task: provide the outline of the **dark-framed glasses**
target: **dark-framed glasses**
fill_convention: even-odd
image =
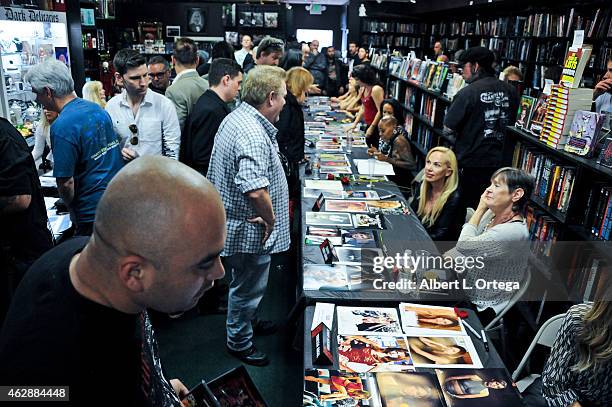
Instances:
[[[132,134],[132,136],[130,139],[130,144],[135,146],[136,145],[137,145],[139,141],[138,136],[138,128],[136,124],[130,124],[128,127],[128,128]]]

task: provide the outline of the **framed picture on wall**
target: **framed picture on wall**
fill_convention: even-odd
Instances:
[[[241,11],[239,15],[239,24],[240,26],[249,27],[253,26],[252,21],[252,13],[249,11]]]
[[[264,17],[262,12],[253,12],[252,15],[252,20],[253,26],[258,27],[263,27],[264,25]]]
[[[180,37],[181,35],[181,27],[179,26],[166,26],[166,37]]]
[[[222,22],[224,27],[234,27],[236,24],[236,4],[224,4],[222,7]]]
[[[265,27],[270,28],[278,28],[278,13],[276,12],[265,12],[264,15],[264,23]]]
[[[187,11],[187,30],[188,32],[197,34],[206,32],[206,11],[202,8],[189,8]]]

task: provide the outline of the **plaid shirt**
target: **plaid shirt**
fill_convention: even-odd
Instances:
[[[279,148],[276,139],[277,130],[265,117],[249,104],[242,102],[240,106],[226,117],[221,124],[216,134],[207,176],[220,193],[226,211],[227,221],[227,238],[222,256],[229,256],[237,253],[270,254],[287,250],[290,244],[289,227],[288,188],[283,168],[278,155]],[[258,216],[245,193],[266,187],[271,198],[275,219],[274,229],[266,243],[262,245],[264,230],[262,225],[247,222],[247,220]]]

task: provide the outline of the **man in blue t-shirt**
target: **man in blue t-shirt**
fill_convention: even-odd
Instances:
[[[76,224],[76,234],[86,236],[91,235],[97,204],[110,181],[123,165],[118,138],[114,132],[112,122],[108,114],[96,104],[77,97],[74,91],[74,83],[67,66],[56,60],[49,60],[30,69],[24,79],[31,84],[37,102],[47,109],[61,113],[51,127],[51,145],[54,156],[54,169],[59,195],[70,209],[73,220]]]

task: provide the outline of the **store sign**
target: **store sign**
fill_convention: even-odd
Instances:
[[[0,20],[12,21],[29,22],[52,23],[61,23],[66,24],[66,14],[64,13],[40,10],[27,9],[10,7],[0,7]]]

